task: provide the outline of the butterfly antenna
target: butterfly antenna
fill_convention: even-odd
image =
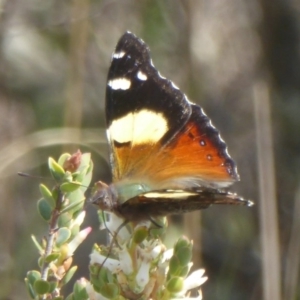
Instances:
[[[22,172],[17,172],[18,175],[22,177],[37,179],[48,180],[54,181],[55,180],[51,177],[46,177],[34,175],[28,173]],[[87,188],[87,189],[91,189],[93,187],[83,185],[79,183],[73,182],[74,185],[76,185]]]
[[[27,173],[21,172],[17,172],[18,175],[22,177],[30,178],[35,179],[53,180],[53,178],[49,177],[45,177],[34,175]]]

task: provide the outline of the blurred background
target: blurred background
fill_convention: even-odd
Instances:
[[[48,177],[47,160],[49,156],[56,158],[65,151],[72,153],[79,148],[84,152],[91,152],[95,167],[94,180],[110,181],[110,170],[105,133],[104,106],[106,78],[112,52],[120,36],[128,29],[143,39],[150,47],[154,63],[161,73],[176,83],[192,100],[202,106],[227,143],[231,155],[237,163],[241,180],[230,189],[257,203],[254,207],[212,207],[207,210],[171,219],[169,244],[183,233],[194,240],[194,256],[195,268],[204,267],[209,280],[202,287],[204,299],[224,300],[251,299],[300,299],[299,270],[300,238],[300,190],[299,186],[300,166],[300,63],[299,47],[300,27],[300,2],[296,0],[252,0],[223,0],[107,1],[75,0],[71,1],[1,0],[0,5],[0,171],[0,299],[28,299],[23,281],[28,270],[37,268],[37,252],[30,237],[33,233],[40,239],[48,229],[37,213],[36,204],[39,197],[39,179],[18,177],[17,171]],[[88,206],[85,226],[93,226],[93,231],[86,243],[79,248],[75,256],[75,262],[81,269],[75,277],[88,276],[88,255],[94,242],[105,242],[105,234],[99,232],[95,208]]]

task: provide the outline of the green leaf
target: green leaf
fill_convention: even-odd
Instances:
[[[74,202],[80,199],[84,199],[85,197],[84,193],[83,192],[81,189],[77,189],[76,191],[69,193],[67,195],[70,201],[71,202],[69,203]]]
[[[60,296],[53,298],[53,300],[63,300],[65,298],[63,296]]]
[[[91,160],[91,154],[89,153],[83,153],[81,157],[81,163],[76,173],[73,173],[74,178],[77,178],[75,179],[83,184],[83,185],[88,186],[90,183],[91,179],[91,175],[93,167],[93,164]]]
[[[81,204],[83,204],[85,199],[83,197],[82,199],[78,199],[78,200],[73,202],[62,209],[61,212],[62,213],[68,212],[76,207]]]
[[[85,190],[87,189],[91,182],[93,173],[92,174],[93,168],[93,163],[94,162],[90,161],[90,164],[86,172],[86,175],[82,178],[81,182],[82,184],[85,188]]]
[[[152,225],[150,231],[152,239],[157,239],[155,238],[161,239],[162,237],[166,232],[167,225],[167,221],[166,217],[156,217],[154,220],[155,224],[156,223],[152,228]],[[158,224],[159,226],[155,225]]]
[[[170,291],[172,293],[176,293],[180,292],[183,288],[184,284],[184,282],[183,278],[179,277],[173,277],[167,282],[166,286],[169,292]]]
[[[28,279],[26,278],[24,279],[25,283],[29,296],[33,299],[35,299],[36,295],[36,294],[32,285],[30,284]]]
[[[178,272],[178,276],[186,278],[185,277],[188,275],[189,271],[189,266],[188,265],[184,267],[182,267],[182,269]]]
[[[62,192],[68,193],[73,192],[80,188],[81,187],[81,183],[77,181],[72,181],[74,182],[66,182],[60,185],[60,188]]]
[[[133,239],[134,243],[139,244],[141,243],[147,238],[148,234],[148,230],[146,226],[141,226],[143,227],[140,227],[136,230],[135,231],[133,235]]]
[[[53,197],[51,192],[44,184],[40,184],[39,188],[42,195],[44,199],[48,202],[52,209],[54,209],[54,208],[56,204],[55,199]]]
[[[33,235],[31,235],[31,237],[33,241],[34,244],[40,253],[44,250],[40,244],[37,240],[35,236]]]
[[[81,281],[76,281],[73,288],[74,295],[74,299],[77,300],[87,300],[89,296],[88,296],[85,286],[84,286],[79,282]]]
[[[192,258],[192,252],[190,247],[183,247],[179,249],[178,250],[176,254],[180,262],[181,266],[185,266],[188,265]]]
[[[109,277],[110,279],[109,273],[111,273],[111,271],[109,269],[105,268],[100,268],[98,272],[98,280],[101,282],[105,283],[109,283]]]
[[[66,171],[64,179],[64,181],[70,182],[74,180],[73,179],[72,173],[71,173],[68,171]]]
[[[177,250],[183,247],[187,247],[192,245],[191,244],[188,238],[184,236],[180,238],[179,238],[174,247],[174,252],[175,252],[179,251]]]
[[[48,283],[50,284],[49,290],[49,293],[51,293],[56,289],[58,285],[58,281],[52,281]]]
[[[102,285],[100,293],[105,297],[109,299],[113,299],[114,298],[118,295],[119,295],[119,289],[117,285],[112,283],[108,283],[106,284]]]
[[[41,276],[40,272],[36,271],[37,270],[33,270],[28,272],[27,273],[27,278],[29,282],[29,283],[33,285],[35,282],[37,280],[41,278]]]
[[[69,269],[64,277],[61,282],[62,282],[62,285],[64,285],[68,283],[72,278],[76,271],[78,267],[76,266],[74,266]]]
[[[77,190],[71,194],[68,195],[70,195],[69,199],[73,202],[74,201],[76,201],[80,199],[85,199],[86,196],[85,196],[83,188],[81,186],[81,188]]]
[[[59,253],[53,253],[49,254],[46,258],[45,256],[45,262],[49,263],[56,260],[60,255]]]
[[[52,191],[52,195],[55,201],[56,202],[59,198],[61,192],[60,191],[56,186]]]
[[[38,259],[38,265],[41,269],[44,263],[44,256],[40,256]]]
[[[67,153],[65,153],[61,155],[58,160],[58,164],[63,167],[64,164],[66,160],[70,158],[71,156],[71,154]]]
[[[173,275],[177,274],[178,270],[181,269],[180,262],[176,255],[173,255],[170,260],[169,265],[169,269],[168,274],[171,276],[175,276]]]
[[[81,162],[79,167],[78,170],[80,172],[87,168],[89,166],[91,159],[91,153],[85,153],[81,155]]]
[[[64,178],[65,174],[65,172],[63,168],[52,158],[50,157],[48,160],[48,166],[51,173],[54,179],[59,182],[60,181]]]
[[[101,287],[99,286],[100,285],[94,282],[93,283],[93,288],[97,293],[101,293]]]
[[[48,202],[44,199],[40,199],[37,204],[37,208],[39,213],[41,216],[45,221],[49,221],[51,219],[52,209]]]
[[[93,265],[89,265],[89,269],[90,275],[94,276],[93,275],[97,276],[94,278],[98,279],[98,274],[101,270],[102,269],[98,266],[100,265],[96,265],[97,264]]]
[[[71,230],[71,234],[72,238],[74,237],[79,233],[80,229],[80,225],[76,224],[74,225],[73,226]]]
[[[97,279],[96,277],[98,276],[95,275],[90,275],[90,281],[93,286],[94,290],[99,293],[100,292],[101,284]]]
[[[58,219],[58,227],[64,227],[69,226],[72,219],[72,215],[70,213],[66,212],[67,213],[61,213]]]
[[[34,288],[37,294],[43,295],[44,294],[48,293],[50,289],[50,285],[47,281],[40,279],[38,280],[36,280],[34,284]]]
[[[81,189],[77,189],[77,190],[71,193],[67,193],[66,196],[66,197],[68,201],[65,202],[62,208],[64,210],[66,207],[71,205],[71,207],[68,207],[67,211],[71,214],[74,219],[74,214],[76,214],[81,213],[79,212],[83,210],[83,207],[85,203],[85,196],[82,190]]]
[[[63,227],[58,230],[56,241],[56,246],[59,247],[63,244],[69,239],[71,235],[71,231],[67,227]]]

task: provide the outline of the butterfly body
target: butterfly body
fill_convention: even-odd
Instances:
[[[127,220],[139,220],[157,216],[162,216],[172,213],[180,213],[205,208],[212,204],[251,204],[235,194],[220,189],[230,185],[239,179],[235,163],[228,154],[226,144],[221,138],[219,132],[213,125],[200,106],[191,103],[183,93],[169,80],[161,76],[151,61],[149,49],[144,42],[128,31],[121,38],[116,47],[108,74],[106,96],[106,112],[107,134],[110,150],[110,162],[112,167],[113,183],[108,186],[101,183],[93,198],[94,203],[98,204],[101,209],[114,212]]]
[[[170,189],[145,192],[139,190],[135,190],[137,195],[124,201],[117,191],[114,185],[109,186],[100,181],[96,184],[98,185],[97,190],[93,197],[93,202],[102,210],[112,212],[128,221],[136,221],[148,220],[154,217],[159,217],[166,216],[170,214],[179,214],[207,208],[212,204],[231,204],[235,205],[240,204],[251,206],[252,202],[239,197],[237,194],[222,190],[210,188],[198,188],[182,190],[178,189],[174,190]]]

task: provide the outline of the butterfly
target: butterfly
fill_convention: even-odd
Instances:
[[[112,212],[128,221],[139,221],[166,215],[187,212],[206,208],[213,204],[253,205],[251,201],[245,200],[241,197],[224,189],[240,179],[234,162],[228,153],[226,144],[201,107],[189,101],[186,96],[174,83],[160,75],[159,71],[153,65],[148,46],[140,39],[130,32],[126,32],[120,39],[113,54],[108,74],[106,92],[106,115],[107,135],[110,151],[110,161],[113,178],[112,184],[108,185],[100,181],[96,185],[96,191],[92,197],[92,202],[102,210]]]

